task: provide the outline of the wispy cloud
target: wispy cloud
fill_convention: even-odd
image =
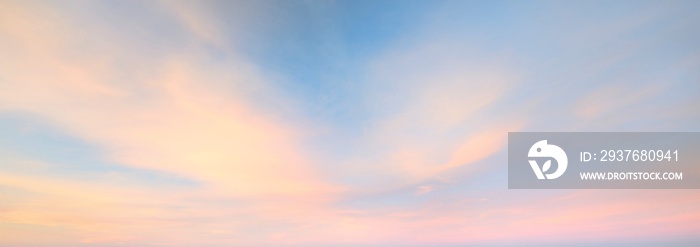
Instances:
[[[271,4],[267,2],[88,2],[70,3],[2,1],[0,11],[0,123],[13,122],[0,132],[0,245],[130,246],[135,245],[210,246],[326,246],[349,245],[550,244],[657,241],[698,241],[698,197],[694,191],[507,191],[504,153],[509,131],[634,130],[697,131],[698,55],[695,4],[679,2],[657,9],[655,4],[619,3],[630,8],[605,7],[590,3],[565,4],[440,2],[403,5],[347,2]],[[59,135],[90,147],[54,157],[33,154],[60,151]],[[46,129],[35,147],[17,128],[24,120]],[[77,156],[96,158],[71,167]],[[278,56],[272,46],[291,53]],[[341,95],[342,103],[324,99]],[[280,66],[291,66],[293,71],[279,71]],[[324,21],[316,27],[299,25]],[[313,47],[315,37],[324,47]]]

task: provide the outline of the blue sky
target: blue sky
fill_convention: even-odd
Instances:
[[[5,1],[0,4],[0,128],[0,244],[16,246],[156,246],[339,246],[584,245],[593,243],[669,245],[697,243],[700,198],[695,190],[578,190],[507,190],[507,132],[517,131],[700,131],[700,28],[698,1],[93,1],[58,2],[42,1]]]

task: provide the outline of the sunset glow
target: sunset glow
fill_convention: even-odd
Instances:
[[[507,183],[507,134],[514,131],[700,131],[700,2],[688,1],[163,1],[21,1],[0,0],[0,246],[460,246],[625,245],[696,246],[700,241],[700,193],[696,190],[509,190]]]

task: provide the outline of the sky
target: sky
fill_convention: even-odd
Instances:
[[[639,131],[698,132],[700,126],[700,3],[696,1],[104,1],[0,1],[0,246],[587,246],[697,246],[700,242],[700,193],[696,190],[511,190],[507,189],[507,133],[519,131]]]

